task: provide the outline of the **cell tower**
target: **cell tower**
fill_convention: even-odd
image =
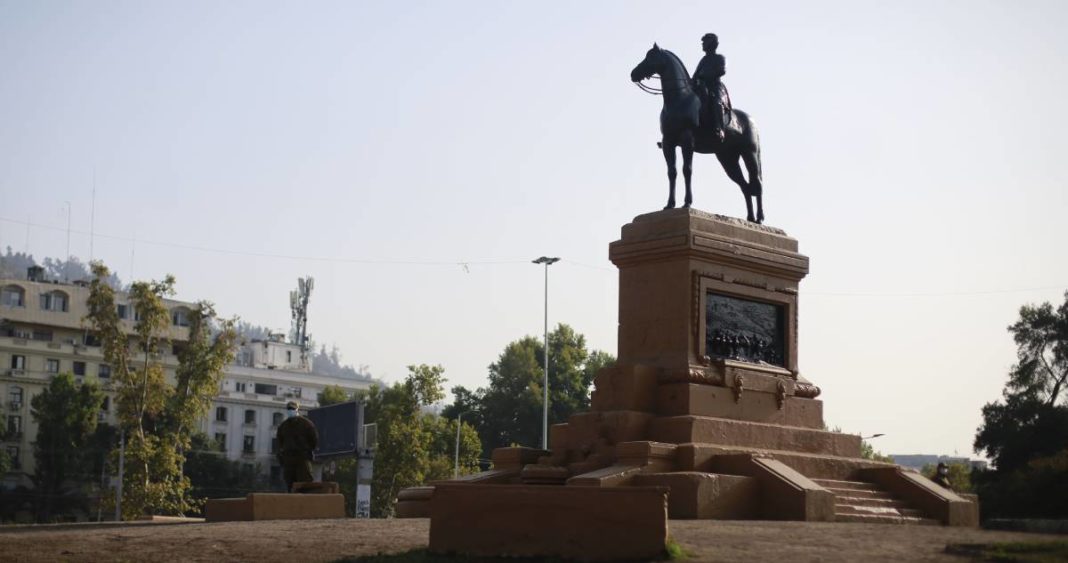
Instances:
[[[291,342],[301,347],[301,365],[306,367],[309,338],[307,332],[307,316],[309,299],[314,286],[314,279],[309,275],[307,278],[298,278],[298,289],[290,292],[290,296],[292,319]]]

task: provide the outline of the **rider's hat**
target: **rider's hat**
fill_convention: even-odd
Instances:
[[[300,404],[295,401],[289,401],[286,405],[286,409],[289,410],[295,410],[293,411],[299,410],[299,405]]]

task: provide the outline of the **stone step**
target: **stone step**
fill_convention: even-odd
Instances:
[[[873,484],[865,482],[829,479],[817,479],[812,479],[812,481],[826,488],[845,489],[872,490],[872,489],[879,490],[879,487]]]
[[[863,514],[836,514],[835,521],[840,522],[869,523],[878,524],[902,524],[925,525],[938,525],[942,524],[938,520],[927,518],[904,516],[873,515]]]
[[[895,498],[892,494],[885,491],[877,490],[842,489],[833,488],[826,488],[837,497],[848,497],[873,499],[894,500]]]
[[[884,506],[857,505],[847,504],[836,504],[835,512],[836,517],[844,515],[876,515],[895,516],[914,517],[921,518],[925,516],[920,510],[912,508]]]
[[[680,445],[675,457],[681,471],[706,471],[716,473],[727,473],[717,466],[713,460],[717,456],[750,453],[779,460],[811,479],[827,478],[832,479],[841,479],[854,474],[859,470],[878,467],[892,467],[892,464],[881,463],[856,457],[849,457],[750,447],[708,443],[690,443]]]
[[[879,498],[848,496],[840,496],[836,495],[836,502],[840,504],[858,506],[867,506],[893,508],[910,508],[907,502],[894,498]]]
[[[684,444],[693,443],[787,451],[791,452],[860,458],[860,436],[814,429],[727,419],[707,416],[681,415],[654,418],[648,425],[648,439],[673,444]]]

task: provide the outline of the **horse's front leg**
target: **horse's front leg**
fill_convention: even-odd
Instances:
[[[680,146],[682,150],[683,162],[682,167],[685,185],[685,191],[684,207],[689,208],[692,203],[691,176],[692,176],[692,163],[694,151],[694,136],[692,130],[687,130],[684,134],[681,140]]]
[[[671,209],[675,207],[675,186],[677,174],[676,167],[676,161],[675,144],[668,142],[668,139],[665,137],[662,144],[662,148],[667,168],[669,183],[669,196],[667,204],[664,209]]]

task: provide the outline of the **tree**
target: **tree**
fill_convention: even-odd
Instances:
[[[507,345],[496,362],[489,366],[489,386],[473,391],[460,387],[452,389],[456,401],[442,412],[448,418],[454,418],[461,413],[478,428],[487,457],[494,448],[512,445],[539,446],[541,442],[543,401],[544,361],[544,346],[541,339],[528,336]],[[588,351],[584,337],[565,324],[560,324],[549,336],[549,425],[567,421],[571,415],[588,409],[590,404],[590,388],[597,372],[615,361],[612,355],[599,351]]]
[[[1030,459],[1043,456],[1051,456],[1068,447],[1068,408],[1065,404],[1065,386],[1068,379],[1068,292],[1065,293],[1066,302],[1055,310],[1049,302],[1036,306],[1024,305],[1020,311],[1020,319],[1008,328],[1018,347],[1018,360],[1010,372],[1009,379],[1003,392],[1003,400],[989,403],[983,407],[983,423],[976,434],[975,445],[977,451],[985,451],[999,471],[1010,471],[1025,466]]]
[[[173,294],[175,281],[171,275],[160,281],[133,283],[127,296],[135,313],[133,334],[128,336],[118,318],[114,289],[107,284],[109,271],[102,263],[93,263],[95,278],[91,283],[87,319],[102,347],[103,354],[112,367],[120,426],[127,438],[122,510],[124,518],[134,518],[146,513],[182,514],[197,507],[189,493],[190,483],[181,470],[195,422],[202,417],[218,387],[223,368],[231,361],[236,335],[232,321],[224,321],[216,327],[215,313],[209,302],[197,303],[189,317],[189,339],[174,346],[179,363],[174,387],[167,384],[161,360],[172,320],[164,299]],[[138,354],[131,353],[131,341]]]
[[[53,377],[46,388],[31,399],[31,413],[38,426],[37,438],[33,445],[36,469],[33,479],[42,501],[38,508],[38,521],[49,521],[59,499],[72,496],[68,493],[81,492],[81,486],[94,481],[92,471],[96,454],[91,447],[104,395],[94,382],[78,383],[70,373],[61,373]]]
[[[187,453],[183,471],[191,485],[191,494],[196,497],[215,498],[243,497],[249,492],[262,489],[264,484],[260,478],[258,465],[247,464],[227,459],[224,451],[219,444],[202,433],[196,433],[191,438],[191,446]]]
[[[352,400],[351,395],[338,385],[327,385],[318,396],[318,401],[320,406],[327,406],[335,404],[344,403]]]
[[[977,432],[974,444],[977,452],[984,452],[993,461],[994,471],[976,472],[973,481],[984,503],[984,514],[991,516],[1021,516],[1061,518],[1068,516],[1068,428],[1068,344],[1068,291],[1064,303],[1055,309],[1050,303],[1021,306],[1019,320],[1008,328],[1018,346],[1016,363],[1012,368],[1001,399],[985,405],[982,410],[983,422]]]
[[[451,477],[454,457],[456,423],[423,410],[444,398],[444,369],[440,366],[409,366],[409,373],[404,382],[387,387],[372,386],[367,397],[367,419],[378,426],[378,439],[372,488],[371,515],[378,517],[392,516],[396,497],[401,489],[423,484],[430,480]],[[480,447],[476,431],[466,423],[461,426],[461,465],[465,473],[477,470]]]
[[[869,460],[881,462],[892,463],[894,462],[893,458],[878,451],[866,440],[862,440],[861,447],[861,457]]]

